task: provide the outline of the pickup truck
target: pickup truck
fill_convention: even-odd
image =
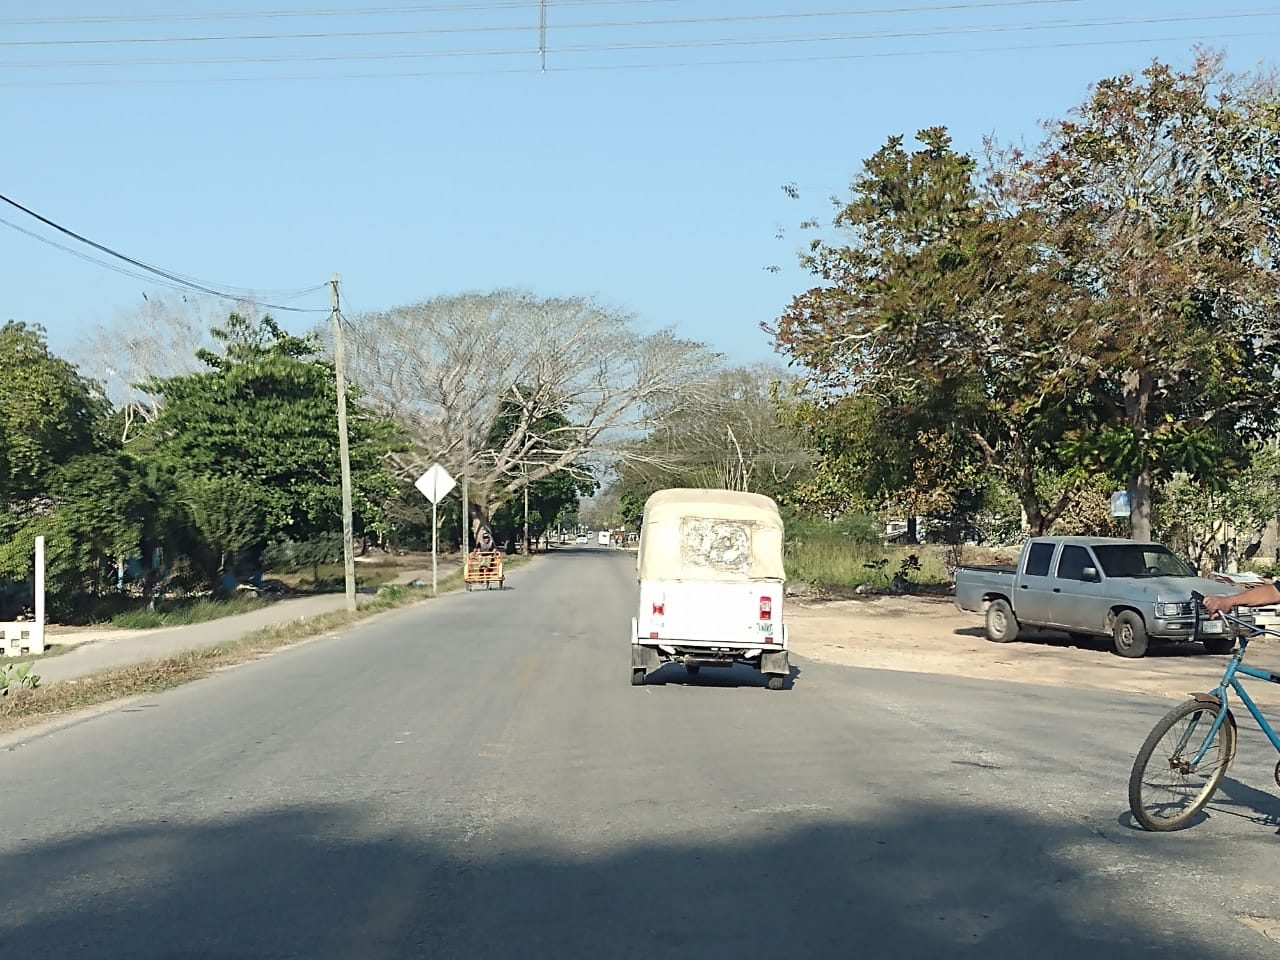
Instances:
[[[1144,657],[1151,641],[1201,641],[1209,653],[1229,653],[1236,639],[1221,619],[1199,618],[1190,597],[1193,589],[1207,595],[1233,593],[1223,583],[1200,577],[1163,545],[1118,538],[1084,537],[1038,537],[1027,541],[1015,568],[962,566],[956,571],[955,604],[961,610],[985,614],[986,637],[995,642],[1011,642],[1018,637],[1020,626],[1063,631],[1078,639],[1087,636],[1108,636],[1120,657]]]

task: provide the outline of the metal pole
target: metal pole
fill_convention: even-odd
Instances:
[[[341,326],[338,287],[341,277],[336,273],[331,276],[332,319],[334,331],[334,352],[337,395],[343,536],[346,603],[347,610],[353,612],[357,609],[354,558],[352,513],[352,486],[349,455],[346,402],[345,363],[343,335]]]
[[[529,531],[528,498],[528,485],[526,481],[524,488],[524,531],[525,555],[531,554]]]
[[[434,498],[432,501],[432,587],[433,597],[437,592],[437,541],[438,537],[437,514],[437,505]]]

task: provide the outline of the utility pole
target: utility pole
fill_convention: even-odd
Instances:
[[[342,512],[346,607],[349,612],[357,610],[352,517],[352,487],[350,466],[347,422],[345,362],[343,333],[341,323],[339,301],[339,288],[340,276],[335,272],[331,277],[332,318],[334,333],[334,351],[338,417]]]
[[[525,554],[528,555],[532,552],[529,535],[529,517],[528,490],[527,473],[526,475],[526,482],[523,489],[524,499],[523,509]]]
[[[462,505],[462,548],[464,568],[469,551],[469,539],[470,533],[468,480],[469,470],[469,423],[464,422],[463,429],[463,457],[461,473]]]

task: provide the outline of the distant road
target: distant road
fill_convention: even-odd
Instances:
[[[1204,822],[1177,836],[1154,836],[1130,828],[1123,794],[1131,757],[1164,704],[1116,695],[799,663],[793,690],[769,693],[752,670],[706,671],[691,681],[669,666],[640,688],[630,688],[627,636],[635,599],[634,554],[592,545],[569,547],[510,572],[507,589],[453,594],[87,720],[1,752],[0,928],[11,957],[176,960],[451,958],[991,958],[1275,960],[1277,945],[1262,932],[1276,913],[1277,801],[1266,744],[1246,735],[1224,799]]]

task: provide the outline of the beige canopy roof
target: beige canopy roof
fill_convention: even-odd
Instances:
[[[676,488],[655,492],[646,502],[640,535],[637,565],[640,580],[748,581],[755,580],[786,580],[782,554],[783,524],[777,505],[771,498],[758,494],[712,489]]]

